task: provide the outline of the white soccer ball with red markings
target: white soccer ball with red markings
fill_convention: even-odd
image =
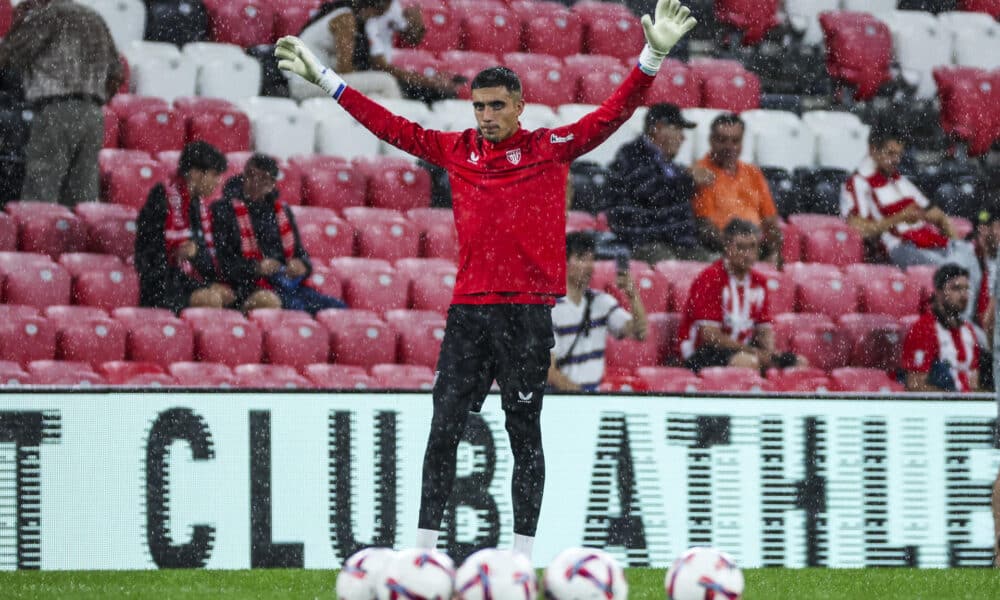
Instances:
[[[455,585],[456,600],[535,600],[537,593],[537,582],[534,570],[529,560],[524,556],[508,550],[488,549],[481,550],[469,556],[456,572]]]
[[[338,600],[376,600],[376,587],[379,583],[385,569],[396,553],[391,549],[371,547],[363,549],[349,557],[343,564],[336,580],[336,596]]]
[[[454,586],[454,562],[445,554],[436,550],[418,549],[399,550],[383,573],[385,578],[377,588],[377,596],[379,600],[451,600]]]
[[[666,575],[664,584],[668,600],[737,600],[741,598],[744,588],[744,580],[742,572],[730,555],[711,547],[693,547],[681,554],[673,563]]]
[[[543,578],[546,599],[555,600],[625,600],[628,596],[628,587],[623,570],[616,560],[604,551],[592,548],[568,548],[555,557],[546,570]]]

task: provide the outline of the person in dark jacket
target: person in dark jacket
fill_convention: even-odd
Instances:
[[[301,241],[293,213],[288,205],[280,199],[276,185],[279,169],[275,160],[268,155],[254,154],[247,162],[241,175],[231,178],[225,185],[222,199],[212,205],[212,216],[218,262],[222,278],[234,288],[237,304],[245,310],[261,308],[289,308],[314,313],[326,308],[345,308],[340,300],[322,294],[308,287],[307,280],[312,271],[312,265]]]
[[[135,250],[135,266],[140,279],[140,305],[167,308],[176,312],[189,306],[222,308],[231,305],[234,299],[232,289],[220,282],[214,255],[214,241],[209,211],[203,200],[212,194],[227,166],[226,156],[205,141],[195,141],[186,145],[180,157],[176,176],[168,184],[161,183],[152,188],[138,217]]]
[[[610,226],[616,235],[631,246],[635,257],[651,262],[671,258],[707,260],[709,256],[698,244],[691,204],[696,182],[691,171],[673,161],[684,139],[684,130],[692,128],[696,125],[684,119],[678,107],[672,104],[662,103],[651,106],[647,112],[644,134],[620,148],[610,167],[609,188],[613,191],[612,206],[608,213]]]

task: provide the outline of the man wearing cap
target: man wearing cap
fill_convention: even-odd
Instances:
[[[691,203],[695,188],[696,174],[674,161],[684,139],[684,130],[694,128],[695,124],[684,119],[678,107],[672,104],[662,103],[650,107],[646,116],[644,133],[633,141],[621,147],[610,167],[609,185],[612,205],[609,211],[609,224],[617,236],[631,246],[636,257],[651,262],[671,258],[708,260],[708,253],[698,245]]]

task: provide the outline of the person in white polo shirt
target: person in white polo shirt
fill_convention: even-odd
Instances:
[[[608,332],[618,338],[627,337],[640,340],[645,339],[647,326],[644,307],[627,270],[619,270],[617,284],[626,295],[632,308],[631,313],[621,307],[612,295],[589,287],[594,268],[595,252],[595,239],[587,232],[573,232],[566,235],[567,255],[567,295],[557,300],[552,312],[555,340],[548,380],[549,385],[558,390],[571,391],[596,391],[604,377],[606,340]]]

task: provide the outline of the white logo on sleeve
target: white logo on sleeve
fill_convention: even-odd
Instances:
[[[475,152],[471,152],[467,161],[473,164],[478,164],[479,159],[479,155]]]
[[[565,136],[560,136],[556,134],[552,133],[550,136],[550,144],[557,144],[568,143],[574,139],[574,134],[571,133]]]
[[[530,403],[533,397],[533,392],[524,393],[522,392],[518,392],[519,402],[524,403]]]

